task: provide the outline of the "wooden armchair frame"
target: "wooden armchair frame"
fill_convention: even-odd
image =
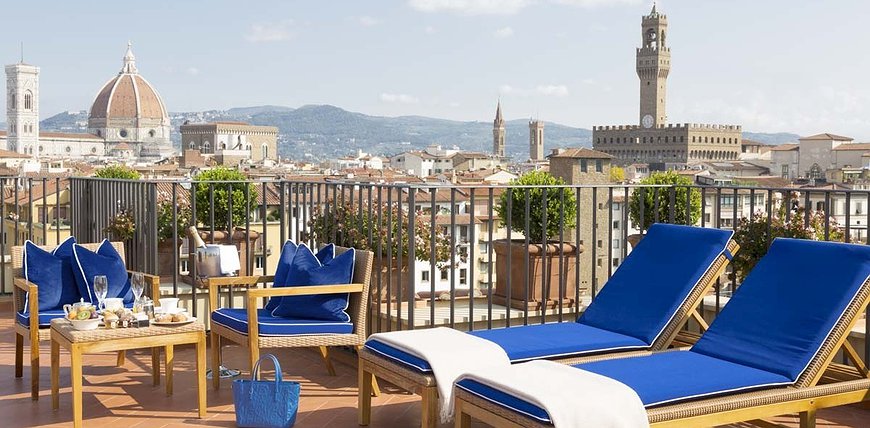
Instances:
[[[356,250],[353,283],[346,284],[268,288],[254,288],[261,284],[273,283],[274,279],[272,275],[260,276],[225,277],[202,279],[203,284],[208,288],[210,309],[212,312],[218,309],[218,294],[221,288],[247,288],[245,299],[248,323],[246,335],[213,322],[211,324],[212,366],[213,370],[221,365],[221,340],[227,339],[248,349],[250,370],[259,358],[261,348],[314,347],[318,347],[330,375],[335,374],[329,355],[328,346],[352,346],[359,350],[366,340],[367,313],[373,257],[372,252]],[[258,313],[262,299],[266,297],[329,294],[350,293],[350,299],[347,311],[354,325],[354,332],[346,334],[303,335],[283,336],[259,336]],[[212,376],[214,390],[220,388],[220,376]],[[338,246],[335,252],[340,253],[348,249]],[[373,383],[372,387],[377,394],[377,385]]]
[[[48,341],[50,337],[50,328],[39,328],[39,321],[38,316],[30,316],[29,326],[23,326],[15,319],[18,313],[25,309],[25,302],[29,305],[27,309],[30,314],[38,314],[38,286],[24,279],[23,266],[24,246],[14,246],[11,250],[13,289],[13,300],[15,307],[13,318],[16,336],[15,355],[15,378],[23,377],[24,348],[24,338],[28,336],[30,343],[31,388],[31,400],[38,400],[39,390],[39,341]],[[143,273],[145,280],[155,304],[159,303],[159,277]],[[110,242],[123,259],[125,255],[124,247],[122,242]],[[91,251],[96,251],[102,243],[79,244]],[[126,356],[122,350],[118,355],[118,366],[123,365]],[[55,247],[39,246],[43,250],[50,251]],[[128,275],[132,275],[134,271],[128,271]],[[26,298],[28,292],[31,298]]]

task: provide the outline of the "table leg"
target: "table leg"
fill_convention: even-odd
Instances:
[[[199,417],[204,419],[207,410],[206,393],[206,344],[205,333],[201,331],[199,340],[196,345],[196,350],[197,354],[196,358],[197,370],[196,374],[197,378],[198,399]],[[213,370],[213,375],[218,375],[215,377],[219,377],[219,370],[215,368]]]
[[[82,428],[82,356],[79,347],[74,344],[71,348],[70,353],[71,362],[70,364],[72,393],[73,415],[73,424],[74,428]]]
[[[160,347],[151,347],[152,357],[152,385],[156,386],[160,384]]]
[[[51,383],[52,405],[52,410],[57,410],[59,407],[59,343],[53,340],[51,342]]]
[[[166,345],[165,347],[166,369],[165,367],[166,387],[166,392],[167,396],[171,396],[173,393],[173,376],[174,354],[174,345]]]

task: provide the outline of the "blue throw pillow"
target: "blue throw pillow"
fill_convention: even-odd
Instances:
[[[334,245],[327,246],[324,250],[333,252],[328,261],[323,262],[304,244],[299,246],[292,263],[289,267],[284,286],[299,286],[345,284],[352,283],[355,255],[354,249],[350,249],[338,256],[334,256]],[[350,294],[344,293],[306,296],[284,296],[279,305],[271,314],[276,317],[311,319],[340,322],[350,322],[350,317],[346,311]]]
[[[74,245],[73,252],[76,272],[75,276],[79,291],[85,300],[95,304],[98,302],[93,286],[95,276],[102,275],[107,276],[108,288],[107,298],[119,297],[124,299],[124,303],[130,303],[134,300],[124,260],[108,240],[104,240],[95,253],[79,245]]]
[[[74,237],[69,237],[50,253],[40,248],[29,240],[25,242],[23,254],[23,272],[26,280],[35,284],[39,287],[38,296],[38,306],[40,312],[59,308],[64,304],[77,302],[80,298],[71,267],[71,255],[72,247],[75,243]],[[26,297],[24,313],[29,313],[29,292]]]
[[[298,245],[287,239],[282,249],[274,277],[273,287],[283,287],[287,285],[286,279],[289,271],[299,247]],[[315,256],[322,264],[329,262],[334,257],[335,245],[329,244],[321,249]],[[280,305],[282,297],[277,296],[269,299],[264,309],[271,312]]]

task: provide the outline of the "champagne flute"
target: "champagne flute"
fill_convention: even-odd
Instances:
[[[135,302],[139,302],[142,295],[144,291],[145,284],[144,283],[144,275],[140,272],[134,272],[131,277],[131,288],[133,293],[135,297]]]
[[[98,275],[94,277],[94,291],[98,300],[98,308],[102,310],[104,307],[104,300],[106,299],[108,291],[108,286],[107,277],[104,275]]]

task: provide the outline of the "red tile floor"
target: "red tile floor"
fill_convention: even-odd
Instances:
[[[124,367],[115,367],[115,354],[109,353],[84,356],[83,424],[87,427],[131,427],[234,426],[234,415],[230,382],[225,381],[219,391],[208,390],[208,416],[201,420],[196,417],[196,393],[192,347],[181,347],[176,350],[174,396],[167,397],[162,386],[152,386],[150,375],[150,351],[129,351]],[[302,382],[302,397],[296,427],[356,427],[356,372],[351,354],[341,355],[335,365],[337,376],[328,376],[318,353],[306,350],[273,350],[281,362],[285,378]],[[14,333],[7,309],[0,326],[0,427],[8,428],[41,426],[64,427],[72,425],[68,354],[61,350],[61,372],[60,407],[58,411],[51,410],[48,343],[42,347],[41,389],[39,401],[30,401],[29,369],[25,367],[23,379],[14,378]],[[418,397],[406,394],[388,385],[381,384],[383,394],[373,400],[372,427],[414,427],[420,424],[420,403]],[[818,427],[870,427],[870,409],[853,406],[819,411]],[[242,348],[228,346],[224,351],[224,361],[231,367],[244,367],[245,355]],[[779,417],[776,422],[797,427],[797,417]]]

